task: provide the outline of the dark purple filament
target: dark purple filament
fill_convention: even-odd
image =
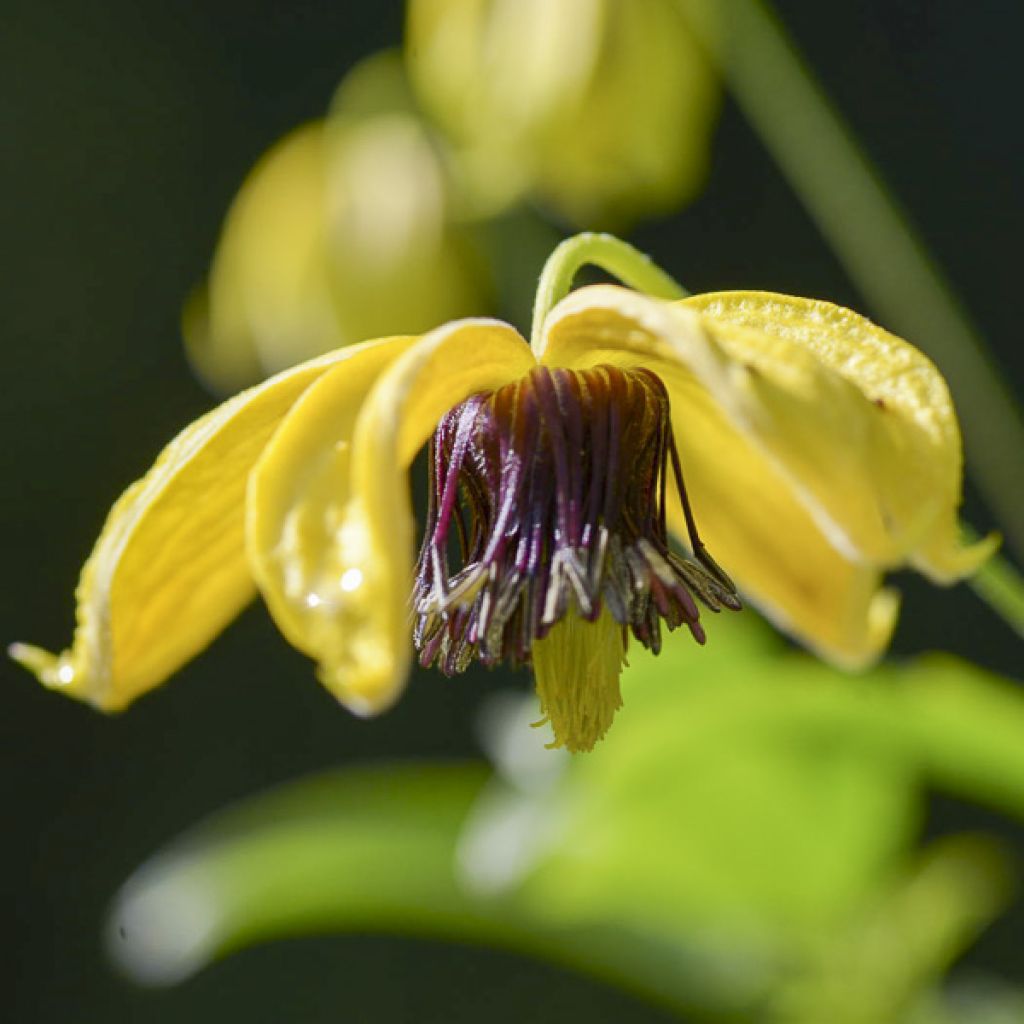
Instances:
[[[430,496],[428,519],[414,586],[415,641],[422,665],[437,664],[446,675],[463,671],[475,657],[487,665],[530,663],[532,645],[568,613],[595,622],[604,609],[645,647],[660,650],[662,620],[670,630],[685,624],[699,644],[705,641],[695,597],[713,611],[741,608],[735,587],[706,551],[697,533],[672,432],[668,395],[659,377],[644,369],[624,370],[605,365],[582,371],[536,367],[524,378],[495,391],[474,395],[445,415],[430,443]],[[681,501],[694,558],[685,557],[669,549],[666,519],[667,482],[671,471]]]

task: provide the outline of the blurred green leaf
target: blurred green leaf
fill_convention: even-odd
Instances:
[[[554,926],[534,918],[513,900],[481,896],[459,884],[455,854],[463,821],[479,793],[487,772],[482,765],[409,764],[350,771],[299,782],[219,815],[185,840],[145,864],[124,886],[111,917],[109,940],[113,958],[136,980],[151,984],[175,983],[226,952],[267,939],[332,930],[367,930],[463,939],[526,951],[595,974],[665,1005],[730,1008],[750,1001],[763,985],[763,974],[753,962],[740,970],[731,957],[618,926]]]
[[[720,920],[722,915],[753,928],[820,926],[865,898],[878,879],[895,870],[918,827],[925,784],[1017,814],[1024,814],[1024,695],[1021,688],[949,656],[932,656],[906,668],[884,667],[860,676],[843,675],[806,656],[783,652],[749,624],[722,619],[706,650],[672,640],[659,660],[640,653],[623,685],[625,705],[612,735],[590,757],[574,760],[563,796],[564,833],[587,841],[560,843],[530,881],[539,902],[567,913]]]
[[[1024,687],[950,656],[935,654],[909,666],[893,681],[892,704],[889,720],[919,764],[923,773],[936,785],[956,795],[981,802],[1024,819]]]
[[[425,924],[433,913],[435,927],[441,927],[445,915],[458,916],[458,905],[452,903],[452,842],[485,777],[483,766],[426,766],[368,769],[318,777],[282,789],[222,814],[146,866],[123,889],[111,934],[113,953],[130,971],[147,981],[176,981],[219,952],[275,935],[314,932],[329,928]]]
[[[1008,889],[1007,865],[998,847],[976,837],[956,837],[936,843],[914,867],[891,885],[891,889],[856,911],[845,928],[822,936],[808,951],[808,964],[791,982],[782,985],[772,1000],[776,1017],[791,1024],[874,1024],[903,1020],[922,1003],[923,993],[930,993],[934,1012],[944,1006],[935,991],[944,971],[1003,907]]]
[[[772,652],[749,627],[719,621],[706,651],[672,641],[659,660],[639,653],[624,685],[624,706],[612,735],[589,758],[574,761],[562,795],[567,840],[551,851],[529,882],[529,889],[548,910],[578,917],[612,914],[617,918],[689,922],[690,927],[722,927],[753,934],[787,933],[825,925],[865,899],[878,877],[893,869],[917,825],[920,803],[907,753],[874,726],[877,691],[860,680],[845,678],[806,657]]]
[[[923,852],[915,850],[926,786],[935,786],[1020,814],[1024,809],[1024,702],[1019,688],[946,656],[848,677],[788,649],[754,615],[712,621],[706,649],[674,636],[659,659],[637,653],[624,681],[625,706],[608,738],[591,755],[572,758],[544,749],[542,731],[526,728],[536,707],[515,699],[491,719],[488,735],[498,774],[473,765],[400,765],[345,772],[292,785],[221,815],[138,872],[120,895],[111,935],[120,963],[141,980],[172,982],[231,949],[267,938],[336,929],[376,930],[463,939],[517,949],[580,969],[668,1005],[722,1018],[770,1006],[773,1019],[795,1024],[921,1020],[952,1021],[937,987],[947,967],[1002,906],[1009,887],[1001,850],[982,839],[950,839]]]

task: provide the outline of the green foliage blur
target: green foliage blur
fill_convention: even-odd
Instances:
[[[220,815],[142,868],[123,889],[110,927],[110,949],[130,974],[154,984],[179,981],[224,952],[267,939],[334,928],[434,935],[515,948],[575,967],[698,1019],[868,1024],[1012,1019],[1024,1009],[1024,992],[965,983],[942,988],[944,973],[1010,899],[1014,868],[1009,850],[993,836],[961,835],[921,842],[925,795],[930,787],[1024,817],[1024,700],[1018,688],[955,658],[936,656],[851,678],[789,649],[751,613],[739,620],[715,621],[707,651],[676,633],[659,659],[641,651],[625,674],[622,718],[591,755],[573,757],[548,749],[549,731],[530,727],[534,701],[499,693],[484,710],[483,735],[494,766],[427,762],[334,773],[288,786]]]
[[[7,740],[16,822],[9,879],[16,1020],[516,1020],[693,1020],[819,1024],[1002,1024],[1024,1019],[1019,882],[1024,789],[1024,713],[1019,640],[971,597],[910,583],[895,657],[866,675],[847,677],[792,649],[753,613],[711,623],[707,649],[675,636],[659,660],[632,651],[621,714],[595,753],[573,759],[548,749],[521,678],[476,672],[457,682],[418,675],[408,701],[382,721],[359,723],[337,710],[255,610],[201,664],[125,718],[104,722],[13,681]],[[52,219],[19,224],[32,287],[9,306],[14,368],[26,386],[11,389],[9,437],[34,425],[5,478],[28,481],[12,505],[11,635],[38,635],[15,616],[61,633],[50,607],[65,592],[111,497],[145,465],[160,441],[210,401],[190,380],[177,345],[180,304],[189,361],[210,391],[223,394],[316,353],[376,335],[427,329],[454,316],[500,314],[525,327],[537,271],[555,241],[577,227],[628,230],[689,286],[774,288],[861,304],[722,94],[710,61],[675,0],[563,0],[464,0],[417,0],[371,16],[366,5],[112,6],[104,14],[66,5],[54,23],[23,4],[10,30],[35,99],[23,101],[23,154],[51,177],[19,185]],[[850,37],[793,1],[778,7],[848,103],[865,89],[898,178],[942,247],[946,222],[927,218],[982,173],[967,159],[930,178],[935,159],[915,152],[949,115],[996,146],[1006,137],[946,82],[950,48],[983,77],[993,39],[959,20],[958,5],[837,5]],[[1003,229],[1004,258],[975,279],[976,260],[958,252],[952,269],[976,304],[993,292],[1012,305],[1017,211]],[[727,4],[685,4],[706,32],[728,32]],[[1001,150],[987,164],[990,196],[974,200],[1005,213]],[[987,528],[988,510],[972,493],[968,509]],[[935,89],[918,121],[918,90]],[[381,933],[419,941],[381,946]],[[873,65],[855,40],[880,48]],[[482,946],[516,954],[488,960]]]

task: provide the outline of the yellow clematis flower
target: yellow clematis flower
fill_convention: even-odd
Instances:
[[[358,64],[341,83],[327,118],[303,125],[282,138],[257,162],[236,196],[226,217],[206,285],[195,290],[184,310],[183,327],[190,359],[202,378],[218,391],[229,393],[304,360],[387,331],[419,332],[480,307],[487,287],[477,268],[481,264],[469,233],[451,221],[452,191],[428,130],[403,98],[404,83],[398,55],[383,52]]]
[[[691,26],[696,20],[711,31],[716,7],[701,0],[559,0],[411,0],[407,6],[406,63],[421,104],[449,139],[461,182],[481,210],[494,212],[532,192],[566,219],[581,226],[619,224],[678,207],[696,193],[704,181],[710,155],[710,137],[718,109],[718,90],[712,68]]]
[[[726,569],[753,603],[800,640],[832,661],[859,667],[880,656],[893,630],[898,598],[880,585],[883,571],[908,563],[939,583],[971,573],[994,550],[995,539],[963,547],[955,520],[961,481],[960,436],[947,388],[934,366],[917,350],[856,314],[824,302],[756,292],[726,292],[670,302],[604,284],[572,292],[547,313],[531,347],[512,326],[490,319],[457,320],[420,337],[392,337],[352,346],[295,367],[229,400],[184,430],[115,505],[80,579],[75,643],[60,656],[19,644],[10,653],[45,683],[106,710],[122,709],[203,650],[259,589],[286,639],[318,662],[320,678],[344,705],[361,715],[384,711],[401,694],[416,644],[420,660],[451,674],[474,660],[532,665],[542,706],[560,745],[587,750],[604,734],[620,702],[617,682],[628,636],[657,651],[661,626],[686,626],[703,643],[695,597],[713,610],[740,606]],[[409,465],[430,442],[430,505],[418,562]],[[667,528],[690,544],[687,558],[668,549]]]

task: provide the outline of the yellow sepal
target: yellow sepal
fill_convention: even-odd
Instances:
[[[145,477],[130,486],[114,506],[81,575],[77,591],[77,626],[72,647],[57,656],[29,645],[13,644],[10,654],[37,675],[41,682],[108,711],[119,710],[159,683],[206,646],[255,594],[244,546],[244,506],[247,475],[280,420],[307,386],[346,353],[336,353],[294,368],[227,401],[183,430],[163,451]]]
[[[991,541],[966,550],[951,544],[960,482],[959,435],[943,382],[929,362],[909,346],[839,307],[780,296],[734,294],[667,304],[618,287],[600,286],[575,291],[551,311],[537,356],[543,363],[581,368],[606,362],[622,366],[646,366],[660,375],[670,393],[674,429],[688,489],[702,536],[717,560],[768,615],[822,655],[852,668],[869,663],[886,647],[899,605],[893,592],[881,589],[882,570],[910,561],[939,579],[969,571],[991,551]],[[672,526],[685,543],[687,536],[677,507]],[[752,326],[758,316],[771,328]]]
[[[857,314],[831,303],[762,292],[725,292],[696,296],[683,301],[686,307],[700,312],[710,331],[730,358],[758,376],[758,399],[765,411],[758,424],[760,443],[799,489],[824,532],[852,558],[890,567],[909,561],[937,582],[950,582],[969,574],[990,556],[998,542],[994,537],[970,546],[962,545],[956,516],[961,494],[962,457],[960,433],[948,388],[935,366],[916,348]]]
[[[335,646],[334,632],[345,626],[342,614],[347,605],[338,598],[353,591],[355,576],[338,565],[340,523],[351,496],[351,444],[355,423],[367,395],[383,371],[416,341],[416,337],[398,337],[351,347],[348,358],[319,378],[299,399],[263,451],[249,478],[246,542],[252,573],[279,629],[291,644],[316,659]]]
[[[498,387],[526,372],[534,363],[527,344],[511,327],[494,321],[473,320],[452,323],[412,343],[392,342],[387,350],[366,346],[358,359],[321,379],[295,407],[266,450],[254,475],[250,498],[249,547],[253,569],[278,625],[293,644],[318,660],[320,679],[344,704],[357,713],[372,714],[389,707],[402,691],[411,651],[409,595],[412,583],[415,534],[408,484],[408,468],[444,413],[474,392]]]

